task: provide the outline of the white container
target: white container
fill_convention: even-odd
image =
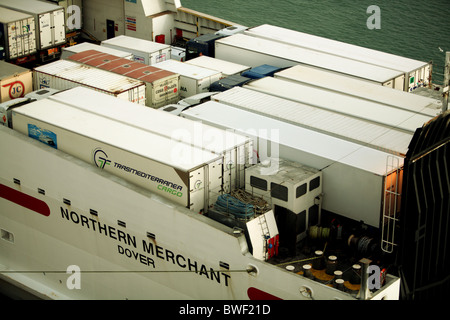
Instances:
[[[66,43],[65,32],[65,21],[64,8],[47,2],[31,0],[2,0],[0,6],[32,15],[35,20],[35,26],[38,50],[46,49]]]
[[[154,108],[159,108],[169,104],[178,102],[180,96],[179,92],[180,82],[180,77],[178,74],[152,66],[142,64],[135,61],[130,61],[126,59],[117,57],[116,56],[94,50],[89,50],[69,56],[68,60],[73,61],[104,70],[120,75],[141,81],[145,83],[145,105]]]
[[[182,112],[181,116],[190,119],[195,120],[224,129],[231,129],[238,133],[250,136],[254,139],[254,145],[260,159],[265,160],[264,148],[268,143],[273,150],[277,147],[280,158],[298,162],[302,164],[322,171],[323,179],[323,195],[322,209],[327,210],[358,221],[363,221],[371,226],[380,227],[380,217],[383,211],[383,196],[387,174],[386,169],[386,163],[392,156],[387,153],[328,135],[258,114],[213,101],[211,101],[186,110]],[[400,168],[403,164],[403,157],[393,157],[398,161]]]
[[[145,103],[145,84],[141,81],[133,79],[106,71],[101,70],[74,62],[65,60],[60,60],[49,64],[38,67],[34,69],[34,89],[51,88],[63,90],[79,86],[88,87],[117,97],[125,100],[144,105]]]
[[[188,147],[170,139],[144,130],[54,101],[45,99],[16,108],[13,112],[13,128],[54,148],[65,152],[149,190],[162,197],[167,198],[196,212],[207,210],[208,206],[208,196],[213,198],[221,190],[221,158],[215,154],[193,147]]]
[[[419,114],[413,111],[401,109],[374,101],[370,101],[326,89],[311,86],[308,84],[303,84],[270,77],[266,77],[252,82],[243,87],[283,98],[306,105],[322,109],[365,120],[408,132],[413,133],[433,117],[429,115]]]
[[[357,61],[343,57],[283,43],[266,39],[254,37],[243,34],[237,34],[217,40],[215,50],[215,57],[220,59],[254,67],[264,64],[268,64],[278,67],[289,67],[300,64],[307,65],[335,72],[344,74],[376,83],[380,85],[388,85],[396,81],[403,81],[404,77],[404,73],[400,71],[378,66],[368,63]]]
[[[222,178],[224,192],[229,192],[237,187],[244,187],[244,171],[246,167],[252,164],[253,140],[245,136],[211,126],[172,115],[166,112],[156,110],[114,98],[87,88],[77,87],[59,93],[48,98],[70,106],[128,124],[143,130],[169,138],[175,141],[180,141],[204,150],[209,151],[222,157],[224,165]]]
[[[250,69],[250,67],[235,63],[207,56],[200,56],[193,59],[188,60],[186,63],[209,69],[215,70],[222,73],[222,77],[225,77],[236,74],[240,75],[242,73]]]
[[[272,25],[265,24],[250,29],[244,32],[247,35],[276,41],[333,55],[371,64],[382,67],[401,71],[404,75],[404,82],[394,81],[390,87],[404,91],[411,91],[416,87],[428,84],[431,73],[432,65],[429,63],[392,54],[346,43],[313,35]]]
[[[32,73],[29,69],[12,64],[4,61],[0,61],[0,103],[13,99],[23,97],[28,93],[33,90]]]
[[[417,95],[411,95],[398,90],[393,90],[365,81],[315,68],[300,65],[296,65],[274,74],[275,78],[301,83],[302,84],[337,92],[390,106],[431,116],[435,116],[440,113],[442,108],[439,100],[434,99]]]
[[[406,153],[413,134],[402,130],[397,130],[383,124],[376,123],[312,106],[300,103],[294,101],[257,91],[251,90],[247,88],[236,87],[213,96],[211,99],[216,101],[252,112],[260,114],[301,127],[307,128],[349,141],[365,146],[397,155],[404,156]]]
[[[164,44],[123,35],[121,35],[110,39],[102,41],[100,45],[132,53],[133,55],[133,60],[139,62],[149,65],[152,65],[156,63],[171,59],[171,46]]]
[[[180,74],[180,98],[186,98],[199,93],[208,92],[211,84],[221,79],[222,75],[221,72],[189,64],[174,60],[168,60],[154,65],[154,66],[165,70]]]
[[[0,46],[2,46],[4,51],[4,56],[0,58],[10,60],[33,54],[36,52],[36,37],[34,17],[28,14],[0,7],[0,23],[2,27],[0,31],[3,35],[1,38]]]
[[[133,60],[133,55],[129,52],[124,51],[111,48],[87,42],[83,42],[75,45],[63,48],[62,51],[61,59],[66,59],[72,55],[78,53],[83,52],[89,50],[94,50],[112,55],[129,60]]]

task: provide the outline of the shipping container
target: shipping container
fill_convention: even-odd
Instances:
[[[52,100],[43,99],[17,108],[13,112],[13,129],[48,145],[53,148],[60,150],[125,179],[160,196],[171,200],[196,212],[207,211],[208,205],[208,196],[212,199],[216,198],[221,189],[222,159],[217,155],[135,127],[130,125],[72,107]]]
[[[124,51],[111,48],[87,42],[83,42],[75,45],[63,48],[62,51],[61,59],[66,59],[72,55],[78,53],[90,50],[95,50],[100,52],[110,54],[122,58],[129,60],[133,60],[133,55],[129,52]]]
[[[283,98],[307,105],[352,117],[361,119],[396,129],[402,130],[412,134],[425,123],[431,120],[432,116],[417,113],[409,110],[401,109],[384,104],[359,98],[330,90],[299,83],[268,77],[256,80],[244,86],[245,88],[261,92]]]
[[[29,92],[33,91],[33,86],[32,71],[26,68],[10,63],[4,61],[0,61],[0,102],[4,102],[13,99],[23,97]]]
[[[83,12],[83,0],[39,0],[44,1],[58,5],[64,8],[65,13],[66,29],[66,34],[72,33],[76,31],[80,31],[83,27],[82,10]]]
[[[284,80],[301,83],[302,84],[329,90],[371,101],[386,104],[386,105],[431,116],[435,116],[441,112],[442,108],[441,102],[435,99],[418,95],[411,95],[398,90],[393,90],[365,81],[338,74],[301,65],[297,65],[275,73],[274,77]]]
[[[156,63],[171,59],[171,46],[166,44],[159,43],[147,40],[132,37],[123,35],[120,35],[113,38],[102,41],[100,45],[132,53],[133,55],[133,60],[148,65],[152,65]]]
[[[89,50],[72,55],[68,59],[72,61],[80,63],[134,79],[141,81],[145,83],[145,105],[154,108],[159,108],[169,104],[178,102],[180,95],[180,76],[176,73],[140,63],[135,61],[131,61],[108,54],[93,50]]]
[[[211,57],[207,56],[199,56],[199,57],[189,60],[186,63],[209,69],[215,70],[222,73],[222,77],[227,77],[233,75],[240,75],[244,72],[250,69],[250,67],[243,65]]]
[[[396,155],[404,156],[407,152],[409,143],[412,137],[413,133],[408,132],[394,128],[381,124],[319,108],[261,92],[249,89],[245,87],[235,87],[231,89],[217,94],[212,97],[212,100],[263,115],[299,126],[320,132],[365,146]]]
[[[222,77],[221,73],[217,71],[189,64],[174,60],[168,60],[154,65],[154,66],[180,75],[180,98],[186,98],[199,93],[208,92],[212,83],[218,80]]]
[[[382,85],[392,85],[392,83],[397,81],[404,82],[404,73],[400,71],[378,66],[368,63],[352,60],[348,58],[286,44],[266,39],[254,37],[243,34],[237,34],[222,39],[216,40],[215,57],[221,59],[254,67],[264,64],[267,64],[281,68],[290,67],[298,64],[311,66],[369,81]]]
[[[59,93],[50,97],[49,99],[86,111],[131,125],[140,129],[154,133],[176,141],[180,141],[201,149],[209,151],[222,157],[224,165],[223,172],[223,186],[224,192],[228,193],[238,187],[244,187],[244,169],[252,164],[253,145],[250,138],[200,123],[189,120],[156,110],[111,97],[102,93],[82,87],[77,87]]]
[[[37,52],[36,43],[36,37],[34,17],[31,15],[1,7],[0,8],[0,59],[10,60],[33,54]]]
[[[384,208],[385,191],[390,182],[389,176],[396,173],[395,169],[401,168],[403,164],[403,158],[393,156],[388,153],[361,145],[289,123],[213,101],[210,101],[181,112],[181,116],[190,119],[195,120],[224,129],[232,130],[237,133],[249,136],[254,139],[255,154],[261,161],[276,157],[297,162],[321,171],[323,178],[323,193],[322,209],[326,210],[357,221],[362,221],[370,226],[379,227]],[[397,165],[392,169],[387,165],[393,161]]]
[[[244,32],[247,35],[257,37],[316,51],[350,59],[355,61],[362,62],[385,68],[401,71],[404,75],[404,81],[400,83],[399,78],[389,84],[386,85],[400,90],[409,92],[418,87],[427,86],[431,81],[432,63],[420,61],[384,52],[317,36],[272,25],[265,24],[250,29]]]
[[[51,88],[63,90],[79,86],[83,86],[109,94],[125,100],[144,105],[145,103],[145,83],[141,81],[88,66],[71,61],[65,60],[60,60],[35,68],[34,71],[34,89]]]
[[[35,26],[38,50],[50,50],[47,55],[50,55],[54,52],[50,49],[66,42],[65,31],[65,21],[64,8],[47,2],[31,0],[2,0],[0,6],[32,15],[35,20]]]

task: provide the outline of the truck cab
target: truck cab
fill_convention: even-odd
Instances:
[[[186,61],[197,57],[201,55],[207,55],[205,56],[215,57],[215,41],[219,39],[224,37],[223,35],[209,34],[203,35],[190,40],[186,44]]]

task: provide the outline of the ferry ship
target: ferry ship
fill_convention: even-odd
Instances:
[[[280,49],[288,45],[285,40],[253,35],[259,29],[244,27],[182,7],[179,1],[136,1],[121,1],[124,7],[105,6],[102,1],[84,1],[83,33],[102,41],[120,34],[160,42],[177,40],[176,47],[186,46],[186,55],[211,44],[203,41],[208,35],[216,50],[215,60],[247,65],[249,70],[266,63],[278,68],[279,78],[270,76],[270,90],[265,89],[265,78],[253,79],[245,84],[213,95],[201,95],[197,104],[189,104],[187,98],[167,107],[181,109],[179,115],[142,105],[79,85],[38,98],[23,97],[16,105],[3,107],[0,131],[0,279],[40,299],[311,300],[383,300],[416,299],[437,295],[448,286],[448,263],[445,231],[449,223],[449,183],[447,165],[449,134],[449,114],[439,102],[408,92],[430,85],[431,64],[423,63],[413,70],[396,70],[370,62],[370,71],[390,71],[391,78],[364,81],[351,76],[350,65],[344,75],[323,65],[311,70],[353,81],[412,101],[406,107],[397,105],[393,97],[382,103],[361,93],[349,93],[347,88],[316,87],[317,92],[364,101],[361,105],[377,104],[387,112],[376,119],[353,114],[354,110],[327,110],[272,88],[294,85],[303,90],[299,80],[280,80],[281,72],[303,63],[281,55],[265,60],[272,53],[254,52],[243,61],[231,54],[231,34],[248,37],[257,42],[276,41]],[[328,119],[381,131],[374,137],[364,135],[370,131],[348,132],[320,121]],[[316,122],[303,122],[308,111],[321,116]],[[386,114],[395,116],[402,127],[387,124]],[[106,54],[93,50],[68,57],[72,62],[84,54]],[[292,51],[308,51],[297,43],[289,43]],[[316,50],[316,57],[320,62],[330,54]],[[35,75],[35,88],[38,93],[47,88],[38,85]],[[348,63],[353,58],[339,56],[337,60]],[[360,74],[366,70],[354,67]]]

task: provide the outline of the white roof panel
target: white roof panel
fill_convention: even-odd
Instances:
[[[270,130],[278,130],[278,135],[272,138],[281,145],[286,146],[323,158],[323,162],[318,162],[306,163],[301,159],[296,160],[301,163],[318,169],[322,169],[336,162],[346,164],[379,175],[385,175],[386,171],[386,158],[391,155],[385,152],[366,147],[359,144],[348,141],[275,119],[262,114],[258,114],[214,101],[210,101],[183,111],[182,115],[188,116],[207,123],[233,129],[237,132],[246,135],[253,136],[258,133],[268,134],[269,141],[271,139]]]
[[[141,81],[110,72],[88,66],[71,61],[64,60],[61,60],[35,68],[35,71],[40,72],[72,81],[78,83],[110,92],[121,92],[140,86],[145,86],[145,84]]]
[[[262,53],[280,58],[290,62],[290,65],[303,64],[313,66],[332,71],[347,74],[352,76],[377,82],[383,83],[403,75],[401,71],[391,69],[377,66],[372,64],[361,62],[327,53],[286,44],[266,39],[254,37],[242,34],[237,34],[217,40],[216,43],[220,43]],[[280,65],[281,68],[287,65]]]
[[[185,63],[194,65],[214,70],[221,72],[225,76],[242,73],[243,72],[250,69],[250,67],[235,63],[203,55],[193,59],[186,61]]]
[[[158,62],[152,66],[165,70],[180,74],[182,76],[200,80],[208,77],[220,74],[220,72],[215,70],[209,69],[204,67],[200,67],[195,65],[187,64],[187,63],[175,60],[164,60],[166,61]]]
[[[123,35],[120,35],[109,39],[101,41],[101,45],[106,45],[111,44],[111,45],[123,47],[124,49],[128,48],[133,50],[137,50],[149,53],[157,52],[157,51],[170,48],[170,45],[160,43],[151,41]]]
[[[246,88],[259,91],[301,103],[315,107],[378,123],[391,127],[407,131],[413,133],[425,123],[431,120],[432,116],[417,113],[407,110],[401,109],[376,102],[367,100],[356,96],[352,96],[322,88],[310,86],[310,85],[288,81],[278,78],[266,77],[252,82],[244,86]]]
[[[266,24],[249,29],[243,33],[246,34],[287,43],[301,47],[332,54],[334,55],[372,64],[404,72],[404,73],[412,71],[427,65],[428,63],[380,51],[338,41],[301,32]]]
[[[386,126],[326,110],[248,89],[239,87],[235,87],[212,97],[213,100],[239,108],[270,117],[299,126],[331,135],[343,139],[395,154],[405,155],[412,137],[412,133],[392,129]]]
[[[131,58],[132,54],[129,52],[123,51],[116,49],[91,43],[87,42],[83,42],[75,45],[64,48],[63,49],[63,54],[65,50],[66,51],[72,53],[76,53],[83,52],[89,50],[95,50],[101,52],[110,54],[118,57],[127,58]]]
[[[75,88],[63,91],[48,98],[50,100],[58,101],[76,108],[131,125],[138,128],[176,140],[184,141],[196,147],[220,154],[237,146],[244,144],[249,140],[247,137],[196,122],[176,116],[167,112],[150,108],[117,98],[89,89],[81,87]]]
[[[417,95],[412,95],[409,93],[382,86],[366,81],[310,67],[301,65],[297,65],[275,73],[275,77],[329,90],[339,92],[377,102],[391,106],[420,113],[431,116],[436,116],[440,111],[439,102],[434,99]]]
[[[189,152],[174,152],[181,149],[178,141],[156,134],[110,119],[66,105],[62,103],[46,99],[43,99],[18,108],[14,109],[15,112],[50,124],[54,126],[116,147],[121,149],[153,160],[184,171],[189,171],[216,160],[219,156],[210,152],[193,147],[189,147]]]

